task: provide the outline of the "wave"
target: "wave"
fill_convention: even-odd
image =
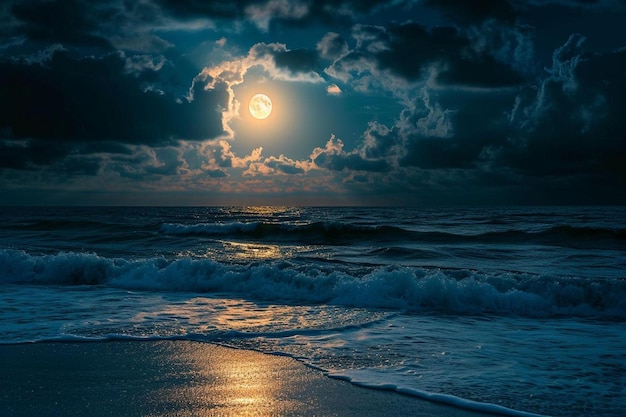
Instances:
[[[530,232],[523,232],[530,237],[537,237],[539,241],[547,243],[551,241],[558,243],[564,242],[577,243],[588,241],[604,241],[608,242],[612,241],[626,245],[626,229],[621,228],[587,227],[563,225],[559,225],[550,228],[544,231],[532,233]]]
[[[159,232],[168,235],[193,236],[240,235],[249,237],[286,239],[295,238],[301,241],[322,241],[326,242],[341,241],[349,242],[361,238],[371,239],[380,238],[392,239],[410,235],[410,232],[397,227],[389,226],[372,226],[358,225],[336,222],[316,222],[304,224],[289,223],[243,222],[235,222],[231,223],[209,223],[189,224],[167,223],[161,225]]]
[[[375,267],[355,270],[317,265],[302,266],[284,260],[243,265],[219,263],[208,259],[182,258],[171,260],[156,258],[131,260],[120,258],[106,258],[95,254],[68,252],[49,255],[33,255],[22,251],[6,249],[0,251],[0,283],[17,283],[67,285],[104,285],[133,290],[188,291],[208,293],[237,293],[256,299],[276,302],[319,303],[409,311],[430,311],[452,313],[480,313],[530,316],[534,317],[564,315],[626,319],[626,279],[593,280],[582,277],[565,278],[505,272],[490,272],[402,267]]]
[[[251,222],[247,223],[239,222],[234,222],[232,223],[205,223],[191,224],[165,223],[161,225],[160,232],[167,235],[179,235],[183,236],[194,235],[221,235],[242,233],[245,234],[256,232],[258,228],[262,227],[264,223],[258,222]]]
[[[366,240],[387,241],[405,241],[447,243],[484,243],[488,242],[501,243],[531,243],[551,245],[573,246],[605,244],[626,247],[626,229],[597,227],[585,227],[564,225],[554,226],[539,231],[514,229],[501,231],[488,230],[481,233],[473,233],[413,230],[395,226],[374,226],[335,222],[318,222],[302,224],[252,222],[234,222],[232,223],[201,223],[193,224],[165,223],[160,226],[159,232],[165,235],[194,236],[214,236],[225,235],[253,237],[261,239],[296,239],[307,242],[316,241],[327,243],[348,243]]]
[[[220,223],[211,222],[203,223],[149,223],[133,224],[133,233],[128,233],[129,225],[108,219],[100,221],[88,219],[36,219],[2,226],[17,233],[27,232],[62,232],[65,236],[68,232],[78,238],[88,236],[98,236],[105,241],[116,241],[122,234],[126,241],[152,238],[156,235],[205,238],[218,237],[249,238],[260,240],[277,241],[293,241],[312,244],[358,244],[362,242],[406,242],[448,244],[493,243],[520,244],[536,244],[569,247],[585,247],[626,249],[626,228],[617,228],[594,226],[557,225],[537,230],[532,225],[520,226],[516,228],[498,230],[493,228],[506,227],[495,220],[477,221],[465,227],[452,224],[448,227],[442,226],[436,231],[421,228],[420,224],[404,225],[372,225],[338,221],[294,222],[239,221]]]
[[[42,219],[38,220],[33,220],[25,221],[12,225],[16,229],[20,230],[41,231],[49,231],[61,229],[75,229],[88,228],[96,226],[102,226],[102,222],[83,220],[63,219],[59,220],[51,219]]]

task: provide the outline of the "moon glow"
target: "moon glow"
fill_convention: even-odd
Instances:
[[[272,110],[272,103],[270,99],[267,95],[263,94],[257,94],[252,97],[249,103],[249,111],[252,116],[257,119],[263,119],[267,118],[270,114]]]

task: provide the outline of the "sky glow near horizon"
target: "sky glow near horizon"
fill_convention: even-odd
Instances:
[[[620,26],[626,15],[626,2],[618,0],[577,1],[459,0],[384,1],[328,0],[317,1],[249,0],[207,2],[154,0],[132,3],[117,1],[9,1],[0,6],[0,189],[3,204],[306,204],[626,204],[626,117],[626,35]],[[249,99],[258,92],[269,96],[274,106],[268,119],[256,120],[248,112]]]

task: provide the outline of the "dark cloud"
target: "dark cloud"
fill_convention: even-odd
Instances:
[[[110,140],[126,143],[157,143],[180,139],[202,139],[214,137],[222,133],[220,107],[225,107],[226,95],[219,91],[204,91],[198,87],[195,102],[178,104],[173,97],[149,91],[143,92],[137,84],[136,79],[125,72],[125,62],[119,54],[112,54],[99,58],[74,58],[66,51],[56,51],[46,64],[29,64],[22,62],[3,62],[0,68],[2,88],[0,126],[9,127],[14,138],[64,139],[70,141]],[[198,118],[202,114],[203,120]]]
[[[488,19],[511,20],[515,18],[516,12],[514,8],[508,0],[475,0],[471,1],[459,0],[425,0],[424,4],[429,7],[436,8],[455,21],[469,22],[480,21]]]
[[[77,0],[7,0],[0,9],[1,34],[11,35],[17,33],[28,36],[30,40],[48,43],[59,42],[65,44],[111,49],[111,44],[134,50],[162,50],[172,45],[150,32],[150,28],[162,28],[172,24],[189,23],[203,19],[226,24],[249,21],[266,30],[271,26],[284,25],[303,27],[316,23],[348,25],[356,17],[389,5],[389,0],[324,0],[312,2],[301,0],[230,0],[226,1],[178,0],[150,0],[139,2],[121,1],[117,2]]]
[[[205,171],[207,176],[208,176],[211,178],[223,178],[228,177],[228,174],[222,170],[218,169],[214,169],[216,170],[207,170]]]
[[[280,172],[286,174],[291,175],[302,174],[306,171],[302,168],[294,165],[293,161],[283,157],[278,158],[268,158],[264,161],[264,165],[272,169]]]
[[[469,91],[464,93],[446,91],[434,92],[425,87],[411,106],[403,111],[392,127],[388,127],[377,123],[371,123],[364,135],[364,139],[358,153],[365,158],[377,159],[402,169],[437,170],[457,169],[466,170],[475,170],[481,165],[485,150],[495,146],[499,146],[506,141],[508,124],[504,118],[503,109],[509,106],[515,93],[497,94],[486,94]]]
[[[383,189],[406,187],[417,192],[437,193],[443,201],[449,201],[441,193],[450,192],[469,200],[468,189],[485,198],[493,198],[495,191],[513,202],[535,203],[539,201],[581,203],[616,201],[610,194],[626,186],[626,120],[622,114],[626,104],[626,49],[621,49],[607,53],[589,53],[584,50],[585,38],[580,35],[572,35],[566,43],[554,51],[552,64],[538,81],[515,89],[476,89],[435,88],[427,83],[415,90],[412,102],[400,114],[394,124],[388,127],[378,123],[371,123],[363,136],[363,141],[352,151],[344,151],[342,146],[329,146],[314,159],[317,165],[333,171],[361,171],[359,182],[376,189],[376,183]],[[378,59],[375,55],[361,54],[361,59]]]
[[[496,87],[520,84],[523,78],[511,67],[489,55],[488,51],[476,51],[471,48],[471,41],[465,36],[453,28],[445,27],[435,28],[429,31],[417,24],[406,24],[389,27],[390,42],[389,49],[382,51],[379,55],[379,65],[389,69],[408,79],[416,79],[424,76],[423,71],[429,65],[438,65],[442,68],[437,77],[437,82],[446,85],[462,85],[486,87]]]
[[[17,2],[12,4],[10,12],[19,24],[16,29],[33,40],[49,43],[56,42],[100,48],[107,50],[112,49],[110,43],[104,38],[95,34],[96,30],[102,18],[106,17],[101,11],[94,7],[92,3],[73,0],[58,0],[54,1],[37,1]]]
[[[104,175],[110,179],[128,179],[136,181],[154,181],[170,177],[176,177],[180,178],[189,172],[188,165],[182,155],[180,147],[172,146],[149,147],[145,146],[133,146],[129,148],[130,153],[118,154],[106,154],[86,155],[81,157],[84,159],[91,159],[99,164],[99,175]],[[67,156],[61,161],[59,165],[72,158],[72,156]],[[58,170],[58,166],[53,166],[50,170]]]
[[[313,159],[317,166],[336,171],[356,171],[381,172],[387,172],[391,169],[384,159],[366,159],[358,154],[349,154],[335,155],[322,153],[317,158]]]
[[[346,40],[339,34],[334,32],[329,32],[318,42],[317,46],[317,50],[321,58],[326,59],[333,60],[338,58],[348,52],[348,44]]]
[[[532,7],[538,7],[536,8],[557,6],[565,8],[589,10],[595,9],[598,10],[613,10],[617,11],[626,9],[626,2],[623,0],[508,0],[516,7],[525,11]]]
[[[358,25],[354,28],[353,35],[357,42],[357,47],[333,64],[331,73],[339,74],[347,68],[359,73],[364,71],[357,67],[363,62],[369,62],[373,66],[390,72],[409,81],[417,81],[427,78],[432,71],[436,71],[436,80],[437,84],[490,88],[520,85],[526,77],[503,59],[499,59],[490,54],[491,50],[475,48],[471,38],[452,27],[437,27],[430,30],[416,23],[408,23],[400,25],[393,24],[387,27]]]
[[[278,51],[273,55],[276,66],[280,68],[285,68],[294,73],[301,72],[308,72],[317,70],[319,66],[317,53],[315,51],[302,49],[295,49],[297,50]]]
[[[99,173],[101,166],[101,159],[96,157],[78,157],[72,156],[63,160],[56,169],[57,172],[61,172],[65,175],[70,176],[75,176],[79,175],[84,176],[94,176]]]
[[[211,18],[232,19],[242,19],[249,18],[252,11],[259,10],[266,14],[270,20],[286,23],[296,23],[300,25],[315,22],[320,22],[328,24],[346,23],[350,22],[355,15],[369,13],[390,4],[390,0],[321,0],[312,2],[308,1],[237,0],[219,1],[185,0],[157,0],[158,5],[180,17],[193,18],[200,16]],[[296,9],[298,13],[293,13]]]
[[[34,166],[44,166],[52,164],[66,156],[71,152],[71,147],[63,143],[58,143],[40,140],[13,140],[5,139],[0,141],[0,167],[4,168],[19,169],[25,169],[34,168]]]
[[[124,56],[115,53],[98,58],[93,57],[79,58],[73,57],[69,52],[56,50],[48,61],[32,64],[22,61],[0,61],[0,127],[4,139],[11,139],[11,146],[5,146],[7,152],[28,154],[32,163],[41,164],[49,162],[46,158],[54,158],[71,150],[81,149],[84,143],[104,142],[108,143],[157,145],[171,143],[179,139],[198,140],[213,138],[223,133],[221,109],[226,107],[227,93],[223,90],[216,89],[207,91],[197,86],[192,103],[183,99],[176,103],[175,98],[162,92],[143,91],[137,78],[126,71]],[[40,154],[47,156],[43,159],[34,156]],[[23,148],[14,146],[19,142]]]
[[[238,0],[218,1],[188,0],[157,0],[156,2],[173,14],[185,17],[193,17],[200,16],[229,18],[240,17],[247,6],[254,5],[262,3],[262,1],[256,0]]]
[[[446,85],[454,85],[474,87],[491,88],[514,86],[519,85],[523,82],[525,77],[514,69],[497,61],[493,57],[486,55],[477,55],[479,56],[467,58],[462,56],[456,56],[448,62],[449,67],[438,75],[437,82]]]
[[[400,145],[400,141],[396,133],[391,131],[388,127],[376,122],[370,122],[368,127],[363,136],[364,139],[361,153],[365,158],[372,159],[383,159],[394,152],[393,147]]]
[[[626,138],[623,134],[626,130],[626,121],[622,113],[626,105],[626,78],[623,71],[626,66],[626,49],[603,54],[590,54],[583,51],[584,39],[581,35],[572,35],[566,43],[555,51],[553,65],[547,78],[536,88],[528,88],[518,98],[511,118],[517,129],[513,144],[504,151],[502,164],[518,168],[529,175],[543,175],[556,176],[579,175],[600,176],[626,185]]]
[[[350,152],[345,152],[343,149],[344,145],[342,141],[333,136],[327,143],[325,149],[317,148],[312,156],[313,162],[319,167],[334,171],[360,171],[380,173],[389,172],[392,168],[385,158],[372,158],[367,155],[367,152],[361,152],[357,150]]]
[[[317,3],[314,7],[320,10],[327,10],[328,13],[336,13],[339,11],[349,10],[360,13],[368,13],[376,10],[380,8],[388,6],[394,3],[398,5],[405,3],[410,3],[410,1],[372,0],[322,0],[314,3]]]

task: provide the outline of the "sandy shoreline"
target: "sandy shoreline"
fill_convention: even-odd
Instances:
[[[346,382],[332,379],[289,358],[189,341],[168,341],[132,342],[117,341],[89,343],[49,343],[0,345],[0,414],[4,416],[272,416],[431,416],[476,417],[484,414],[462,410],[394,393],[356,387]]]

